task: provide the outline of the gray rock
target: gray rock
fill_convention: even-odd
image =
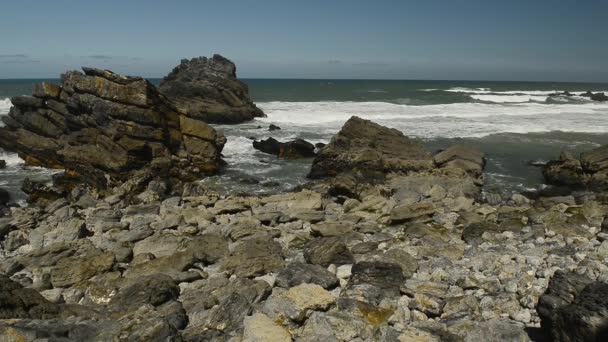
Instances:
[[[229,255],[223,260],[222,269],[241,277],[251,277],[277,271],[283,267],[284,263],[282,256],[281,245],[274,241],[268,236],[257,236],[242,241],[237,244]]]
[[[289,264],[277,274],[276,282],[278,286],[288,288],[305,283],[316,284],[326,289],[331,289],[337,286],[339,282],[337,277],[326,269],[318,265],[313,265],[295,262]]]
[[[195,118],[210,123],[235,124],[250,120],[256,117],[265,117],[264,113],[253,104],[248,95],[248,86],[236,78],[236,66],[229,60],[217,54],[211,58],[200,57],[189,60],[184,59],[160,83],[159,90],[173,101],[182,112],[186,113],[188,117]]]
[[[332,264],[340,265],[345,264],[353,264],[354,259],[351,253],[347,248],[342,237],[327,237],[313,240],[307,244],[304,250],[304,257],[308,263],[319,265],[326,267]]]

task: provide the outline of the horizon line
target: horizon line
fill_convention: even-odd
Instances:
[[[566,81],[544,80],[501,80],[479,79],[404,79],[363,78],[310,78],[276,77],[237,77],[238,80],[288,80],[331,81],[393,81],[397,82],[404,81],[427,82],[501,82],[505,83],[509,82],[526,83],[565,83],[604,84],[608,84],[608,81]],[[60,80],[60,77],[38,77],[34,78],[28,77],[26,78],[0,78],[0,81],[4,81],[51,80]],[[151,77],[137,76],[149,80],[159,80],[165,77]],[[136,75],[125,75],[128,76],[134,76]]]

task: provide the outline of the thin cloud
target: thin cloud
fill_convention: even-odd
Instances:
[[[353,66],[362,67],[384,67],[388,66],[388,64],[380,62],[362,62],[360,63],[356,63],[352,64]]]
[[[36,63],[40,63],[40,60],[3,60],[1,61],[0,62],[2,64],[25,64]]]
[[[99,59],[106,60],[115,58],[115,56],[105,55],[90,55],[88,56],[82,56],[85,58],[95,59]]]
[[[24,54],[0,54],[0,58],[27,58],[28,56]]]
[[[339,60],[330,60],[326,62],[329,64],[340,64],[344,63],[343,61]]]

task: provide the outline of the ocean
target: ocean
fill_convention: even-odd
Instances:
[[[419,138],[432,152],[456,143],[472,144],[485,152],[487,157],[485,190],[505,194],[543,188],[543,179],[538,164],[557,157],[562,149],[576,153],[608,143],[608,103],[599,103],[580,96],[551,96],[557,92],[567,91],[578,94],[588,91],[608,91],[608,84],[521,82],[349,80],[296,80],[244,79],[249,87],[251,97],[268,116],[240,125],[215,125],[217,129],[223,130],[228,140],[223,152],[228,165],[221,175],[203,179],[209,186],[220,191],[251,193],[270,193],[287,190],[306,182],[306,175],[310,167],[311,160],[287,161],[253,150],[252,140],[273,137],[281,141],[299,138],[315,143],[320,142],[327,143],[349,117],[355,115],[401,131],[408,136]],[[10,190],[18,202],[26,198],[18,189],[23,178],[48,179],[51,171],[39,168],[25,168],[21,160],[14,154],[0,152],[0,158],[7,161],[8,167],[0,172],[0,186]],[[0,116],[9,112],[11,96],[31,93],[32,84],[43,80],[0,80]],[[268,124],[276,124],[281,130],[269,132]],[[150,79],[155,84],[159,79]]]

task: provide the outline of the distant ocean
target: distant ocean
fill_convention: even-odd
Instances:
[[[284,161],[254,150],[250,139],[263,139],[271,136],[282,141],[301,137],[313,143],[320,142],[327,143],[349,117],[355,115],[400,130],[406,135],[419,138],[433,151],[457,142],[474,144],[487,153],[486,190],[506,192],[531,190],[542,187],[543,180],[539,168],[532,164],[556,158],[562,149],[576,153],[608,143],[608,103],[599,103],[580,96],[549,96],[554,93],[565,91],[577,94],[590,90],[594,92],[608,91],[608,84],[522,82],[346,80],[286,80],[251,79],[243,81],[248,84],[251,97],[269,117],[234,126],[215,126],[225,132],[228,140],[223,153],[229,165],[222,175],[203,180],[211,186],[232,191],[264,193],[288,189],[303,183],[311,161]],[[48,171],[36,168],[23,169],[22,161],[14,155],[0,152],[0,159],[6,159],[10,167],[0,171],[0,187],[8,187],[19,200],[24,198],[17,190],[20,180],[26,176],[48,178]],[[0,115],[5,115],[9,109],[11,96],[31,93],[32,84],[43,80],[0,80]],[[282,130],[270,132],[266,129],[270,123],[280,126]]]

